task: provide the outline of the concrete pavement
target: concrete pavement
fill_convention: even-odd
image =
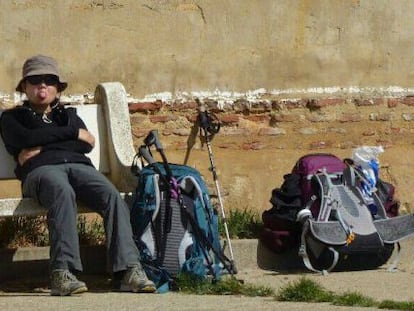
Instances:
[[[190,295],[178,293],[156,294],[136,294],[111,292],[105,282],[105,277],[98,278],[101,284],[88,283],[91,291],[80,296],[70,297],[51,297],[47,291],[35,289],[35,286],[47,286],[44,276],[39,282],[23,286],[21,282],[8,281],[9,286],[2,284],[0,295],[0,310],[40,310],[44,311],[69,310],[190,310],[311,310],[348,310],[350,307],[336,307],[329,304],[319,303],[315,304],[283,302],[276,301],[271,297],[263,298],[259,297],[223,296],[212,296]],[[385,266],[376,270],[353,272],[336,272],[323,276],[301,270],[283,270],[280,264],[287,261],[292,265],[295,261],[292,254],[284,258],[274,255],[268,251],[255,240],[239,240],[233,242],[234,254],[239,271],[237,278],[247,283],[269,286],[277,292],[282,287],[303,277],[311,279],[321,284],[324,288],[338,293],[355,292],[371,297],[378,301],[389,299],[397,301],[407,301],[414,300],[413,280],[414,266],[412,258],[413,254],[413,241],[402,242],[402,253],[398,271],[393,273],[387,272]],[[352,308],[352,310],[370,310],[370,308]]]

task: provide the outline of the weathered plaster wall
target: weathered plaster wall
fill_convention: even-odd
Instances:
[[[192,130],[196,113],[195,97],[201,98],[220,118],[224,126],[212,143],[226,204],[230,208],[250,208],[261,211],[269,207],[270,191],[281,183],[283,174],[289,171],[298,157],[308,152],[333,152],[342,157],[350,156],[352,147],[363,144],[385,145],[386,151],[381,157],[383,176],[396,183],[405,209],[409,210],[414,202],[411,160],[413,156],[414,129],[413,100],[414,89],[413,56],[414,2],[409,0],[259,0],[198,0],[94,0],[13,0],[0,2],[0,102],[11,104],[20,99],[12,95],[24,58],[39,53],[53,55],[59,60],[62,71],[70,82],[65,101],[90,101],[96,85],[104,81],[121,81],[130,94],[131,119],[136,146],[140,144],[146,132],[153,128],[158,128],[171,161],[181,163],[185,160],[202,171],[213,190],[207,152]]]
[[[55,55],[71,83],[68,93],[92,92],[98,82],[109,80],[121,81],[134,96],[141,98],[148,94],[163,92],[213,91],[217,89],[224,91],[241,92],[263,88],[270,90],[300,89],[314,87],[387,87],[391,86],[410,87],[414,84],[412,53],[413,43],[412,36],[414,24],[414,2],[407,0],[369,0],[365,1],[319,0],[263,0],[259,1],[239,0],[169,0],[5,0],[0,2],[0,41],[2,49],[0,56],[0,92],[11,93],[19,76],[22,60],[38,52]]]

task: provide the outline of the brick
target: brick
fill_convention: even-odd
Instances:
[[[148,129],[136,128],[132,128],[132,135],[137,138],[140,138],[145,137],[148,133]]]
[[[219,119],[222,124],[227,125],[233,125],[238,123],[240,117],[238,115],[234,114],[229,114],[220,116],[219,115]]]
[[[307,103],[306,107],[311,110],[318,110],[324,107],[336,105],[344,104],[344,99],[334,98],[327,98],[325,99],[312,99]]]
[[[242,112],[251,110],[250,109],[250,105],[251,105],[248,100],[242,99],[240,99],[235,102],[234,101],[233,107],[234,111],[238,112],[238,111]]]
[[[135,113],[133,114],[131,114],[130,117],[131,124],[141,124],[149,120],[147,116],[147,115]]]
[[[314,141],[316,142],[311,142],[309,146],[311,150],[312,149],[320,149],[329,148],[333,146],[333,143],[329,141]]]
[[[165,136],[171,136],[173,133],[173,129],[165,129],[162,131],[162,135]]]
[[[191,132],[191,130],[189,129],[183,128],[179,128],[181,129],[175,129],[171,132],[175,135],[180,136],[189,136]]]
[[[304,135],[310,135],[317,134],[318,132],[318,130],[314,128],[301,128],[297,131],[300,133]]]
[[[188,147],[186,142],[180,141],[182,142],[177,142],[172,145],[173,146],[170,146],[176,150],[187,150]]]
[[[161,109],[163,105],[161,101],[160,100],[153,102],[133,103],[129,103],[128,105],[130,113],[140,112],[157,111]]]
[[[389,121],[393,118],[391,113],[372,113],[369,115],[369,119],[372,121]]]
[[[261,114],[255,114],[253,115],[248,115],[243,117],[243,119],[254,122],[266,122],[270,121],[270,117],[271,118],[269,115]]]
[[[241,148],[244,150],[260,150],[265,148],[265,144],[261,143],[263,142],[256,141],[255,142],[251,142],[242,144]]]
[[[258,101],[260,102],[255,102],[251,103],[249,111],[251,112],[260,113],[268,112],[272,110],[272,105],[270,101]]]
[[[286,134],[286,130],[281,128],[269,127],[265,127],[267,128],[263,128],[259,129],[258,134],[258,135],[263,136],[273,136],[284,135]]]
[[[387,100],[387,104],[388,108],[394,108],[398,106],[401,102],[401,99],[399,98],[390,98],[388,99]]]
[[[328,131],[332,133],[345,134],[348,132],[347,130],[343,128],[339,128],[331,127],[332,128],[328,128]]]
[[[306,99],[285,99],[281,100],[271,101],[272,108],[278,110],[289,109],[293,109],[302,108],[306,107],[308,100]]]
[[[172,115],[151,115],[149,118],[152,123],[165,123],[169,121],[174,121],[178,119],[178,116]]]
[[[403,128],[397,127],[392,127],[390,128],[385,130],[384,133],[388,135],[404,134],[407,131]]]
[[[319,113],[312,113],[306,117],[307,120],[314,123],[322,122],[326,122],[333,121],[334,118],[331,115]]]
[[[410,106],[414,106],[414,96],[408,96],[404,98],[403,99],[402,103],[405,105]]]
[[[190,123],[194,123],[197,122],[198,118],[198,114],[194,114],[186,116],[186,118]]]
[[[375,130],[373,129],[369,129],[362,132],[363,137],[364,136],[373,136],[377,134]]]
[[[393,144],[392,140],[388,140],[384,139],[380,138],[382,139],[377,139],[376,141],[377,145],[383,146],[384,148],[388,148],[393,146]]]
[[[171,110],[179,111],[192,110],[197,110],[197,109],[199,105],[194,101],[190,101],[192,102],[175,102],[170,106],[171,108]]]
[[[362,119],[361,115],[358,113],[341,113],[343,114],[339,117],[339,121],[342,122],[360,122]]]
[[[221,143],[216,147],[223,149],[237,149],[239,148],[237,144],[234,142],[230,143]]]
[[[372,99],[355,99],[355,105],[358,106],[372,106],[383,105],[385,102],[386,101],[382,98],[374,98]]]
[[[402,119],[405,121],[413,121],[414,119],[414,113],[403,113],[402,115]]]
[[[241,128],[236,128],[233,127],[229,128],[223,128],[221,131],[222,134],[228,136],[235,136],[237,135],[242,136],[246,136],[251,134],[251,131],[247,129]]]
[[[295,114],[282,113],[278,113],[280,114],[276,114],[272,115],[272,122],[294,122],[299,120],[297,119],[301,118],[297,115]]]

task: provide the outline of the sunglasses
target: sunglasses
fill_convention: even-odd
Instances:
[[[59,81],[57,76],[53,75],[32,75],[34,76],[30,76],[25,79],[27,81],[32,85],[39,85],[43,83],[48,86],[58,85]]]

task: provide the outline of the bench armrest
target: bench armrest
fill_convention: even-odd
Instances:
[[[95,91],[95,103],[103,106],[104,115],[106,126],[106,134],[108,138],[108,151],[110,178],[119,191],[124,192],[129,192],[134,190],[136,186],[136,178],[131,172],[130,168],[136,151],[134,147],[126,92],[124,86],[118,82],[106,82],[98,85]]]

